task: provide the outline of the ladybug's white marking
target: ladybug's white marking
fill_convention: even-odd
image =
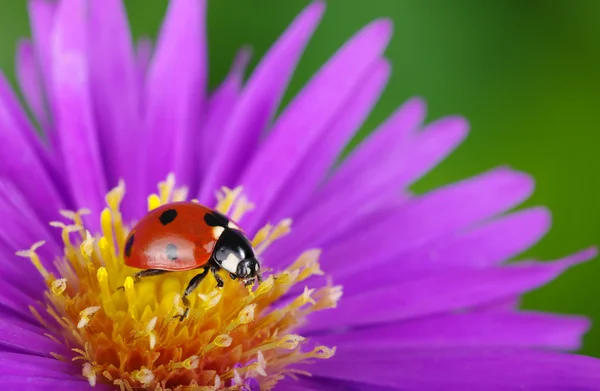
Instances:
[[[228,228],[239,230],[240,230],[240,227],[234,222],[230,220],[228,223]]]
[[[218,240],[222,234],[224,232],[225,228],[219,226],[215,226],[214,228],[213,226],[213,237],[216,239],[214,240]]]
[[[236,273],[238,264],[242,261],[235,255],[236,254],[230,253],[224,261],[222,262],[221,267],[227,271],[232,273]]]

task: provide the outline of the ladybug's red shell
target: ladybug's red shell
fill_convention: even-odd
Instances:
[[[224,223],[227,227],[227,221],[225,217],[202,205],[191,202],[179,202],[164,205],[151,211],[139,221],[129,234],[125,243],[124,252],[125,265],[140,269],[157,269],[173,271],[180,271],[194,269],[206,265],[210,258],[214,247],[224,228],[217,226],[211,226],[205,221],[207,214],[217,218],[225,219]]]

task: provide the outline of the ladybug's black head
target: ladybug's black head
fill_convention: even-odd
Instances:
[[[231,273],[236,278],[244,280],[247,284],[251,284],[255,278],[260,282],[260,266],[250,242],[241,231],[228,228],[221,235],[213,251],[213,256],[219,266]]]
[[[238,263],[236,272],[235,274],[240,278],[244,280],[247,284],[251,284],[255,278],[260,282],[261,278],[260,271],[260,264],[256,258],[250,258],[242,260]]]

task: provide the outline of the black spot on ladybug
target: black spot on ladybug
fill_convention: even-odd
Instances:
[[[211,226],[212,227],[220,226],[225,228],[228,226],[229,220],[227,217],[220,213],[216,211],[213,211],[213,212],[205,214],[204,219],[207,225]]]
[[[130,257],[133,243],[134,243],[134,235],[132,234],[127,240],[125,244],[124,252],[126,257]]]
[[[174,209],[169,209],[165,211],[164,211],[159,217],[160,222],[164,225],[166,225],[172,222],[177,216],[177,211]]]
[[[177,247],[176,245],[171,243],[166,246],[166,254],[168,258],[172,261],[174,261],[178,258],[177,255]]]

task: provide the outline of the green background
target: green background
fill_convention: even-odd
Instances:
[[[426,98],[429,105],[429,118],[458,113],[466,116],[472,124],[470,137],[450,158],[417,185],[416,190],[421,191],[504,164],[532,173],[537,180],[537,191],[527,205],[544,204],[552,210],[554,223],[550,234],[526,255],[544,259],[554,259],[593,244],[600,243],[600,179],[597,152],[600,139],[596,118],[600,102],[600,1],[517,0],[495,1],[461,0],[329,0],[325,16],[297,70],[286,98],[286,102],[345,40],[365,24],[378,17],[389,17],[394,21],[395,34],[387,53],[393,65],[392,79],[378,106],[361,132],[362,137],[407,98],[416,95]],[[255,49],[252,67],[293,18],[309,2],[302,0],[209,0],[208,24],[211,87],[223,79],[238,48],[249,43]],[[600,263],[600,259],[575,268],[547,286],[527,296],[523,304],[528,308],[589,315],[598,323],[587,336],[583,353],[600,356],[600,306],[596,301],[599,291]],[[18,38],[29,34],[25,0],[0,3],[0,66],[13,81],[15,44]],[[134,36],[150,35],[155,38],[167,1],[126,0]]]

